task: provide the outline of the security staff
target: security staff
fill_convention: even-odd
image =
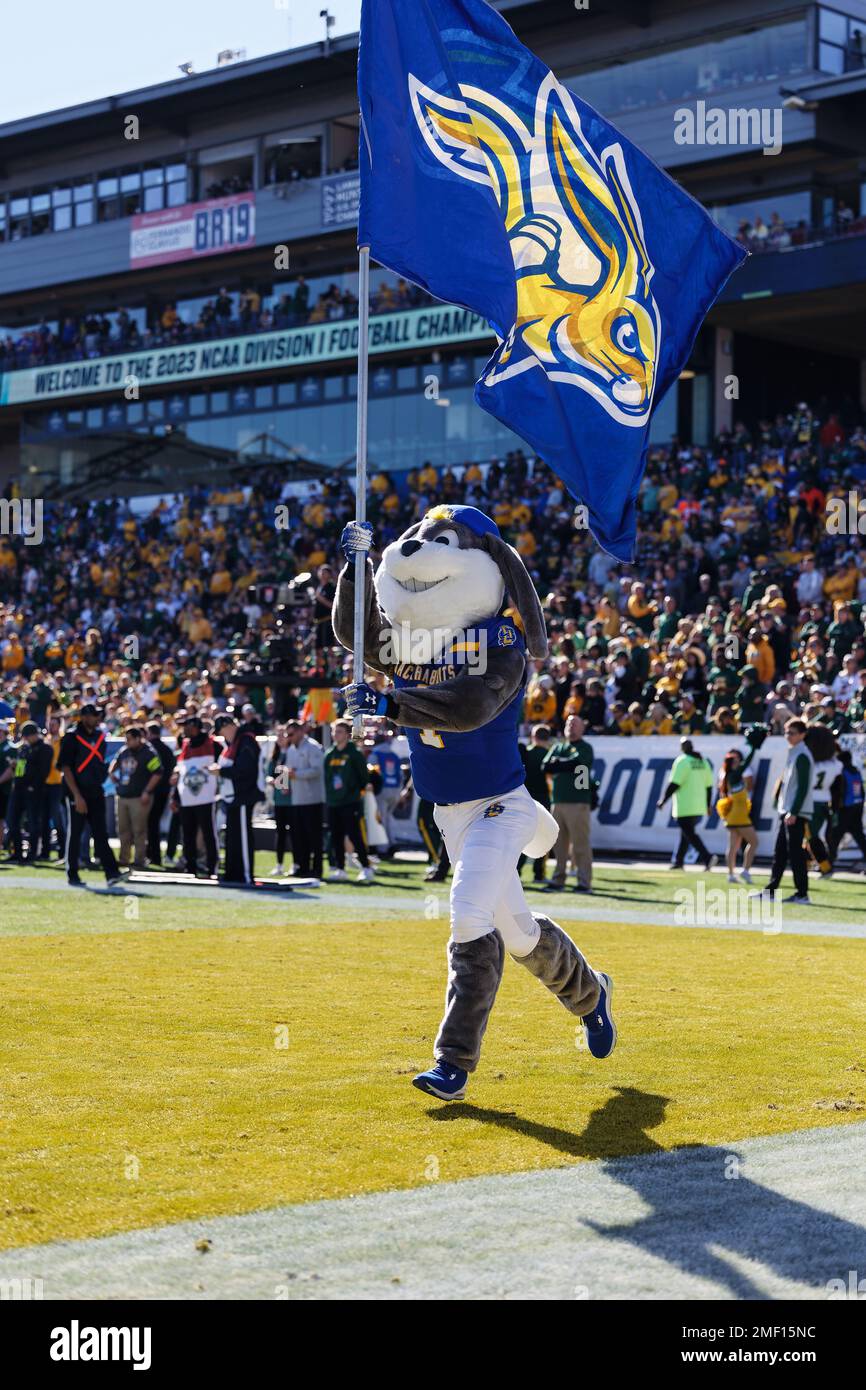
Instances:
[[[260,775],[261,756],[256,738],[242,729],[233,717],[223,716],[215,722],[215,732],[225,740],[226,746],[216,765],[222,784],[221,796],[226,814],[224,882],[254,885],[253,808],[263,797]]]
[[[85,825],[89,824],[95,847],[109,887],[114,886],[124,881],[108,839],[103,785],[107,775],[106,750],[106,734],[99,728],[100,716],[95,704],[87,704],[82,707],[77,725],[65,734],[62,741],[58,763],[70,803],[67,821],[65,858],[68,882],[73,887],[83,887],[78,871],[81,836]]]
[[[21,741],[15,762],[12,803],[10,807],[8,831],[13,861],[24,862],[22,826],[26,828],[28,839],[27,861],[33,861],[40,857],[40,841],[45,782],[51,767],[52,757],[51,749],[44,741],[36,724],[30,720],[21,726]]]

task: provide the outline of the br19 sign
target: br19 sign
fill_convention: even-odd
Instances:
[[[137,268],[202,257],[248,247],[255,243],[255,194],[252,191],[133,217],[130,242],[130,268]]]
[[[195,215],[195,253],[200,255],[250,244],[254,239],[254,202],[244,199],[235,203],[204,205]]]

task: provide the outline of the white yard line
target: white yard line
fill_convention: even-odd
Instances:
[[[547,893],[526,892],[532,909],[549,915],[562,922],[570,921],[672,927],[696,927],[708,930],[740,930],[770,935],[794,935],[866,938],[866,909],[858,921],[796,917],[782,909],[781,932],[771,915],[763,916],[759,902],[748,903],[745,889],[737,889],[731,900],[732,918],[723,922],[679,920],[675,907],[649,903],[644,907],[624,905],[601,894],[582,897],[573,904],[553,901]],[[424,916],[427,896],[437,899],[440,913],[447,915],[447,890],[429,885],[412,894],[395,890],[386,896],[376,893],[374,888],[359,888],[350,896],[346,891],[299,889],[290,894],[223,888],[205,884],[175,885],[160,883],[155,875],[153,881],[114,890],[114,896],[140,895],[149,897],[210,900],[215,906],[224,902],[241,902],[257,911],[301,913],[306,904],[323,904],[339,909],[339,917],[347,921],[368,917],[371,911],[402,917]],[[15,889],[80,894],[80,890],[69,890],[62,881],[23,875],[0,879],[0,890]],[[236,921],[214,922],[202,928],[245,925]],[[714,890],[727,890],[718,880],[707,885]],[[695,884],[709,882],[695,875]],[[184,930],[194,929],[183,923]]]
[[[0,1254],[0,1280],[42,1280],[45,1299],[141,1299],[378,1300],[399,1299],[550,1300],[663,1299],[825,1299],[866,1280],[866,1185],[862,1180],[866,1125],[858,1123],[709,1147],[688,1148],[614,1160],[593,1160],[562,1168],[456,1182],[432,1181],[421,1188],[177,1224],[111,1237],[55,1243]],[[457,1143],[468,1105],[449,1130],[449,1144]],[[508,1112],[480,1112],[491,1123],[507,1123]],[[203,1237],[212,1242],[206,1254],[195,1249]],[[540,1142],[556,1142],[556,1134],[541,1133]]]

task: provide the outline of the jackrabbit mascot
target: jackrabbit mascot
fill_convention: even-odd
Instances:
[[[616,1041],[610,976],[595,971],[558,924],[529,909],[516,868],[520,854],[535,858],[549,851],[558,833],[553,817],[526,792],[517,735],[526,675],[526,653],[537,659],[547,655],[546,630],[539,600],[519,554],[502,539],[495,523],[474,506],[437,506],[386,548],[375,576],[367,559],[365,658],[367,666],[390,677],[394,688],[385,696],[361,681],[344,690],[349,714],[385,715],[405,728],[410,746],[412,777],[419,795],[436,803],[435,817],[454,867],[445,1013],[434,1046],[434,1066],[414,1078],[414,1086],[447,1102],[464,1098],[468,1076],[478,1065],[482,1040],[503,972],[505,951],[537,977],[584,1026],[589,1052],[598,1059],[610,1056]],[[353,644],[355,555],[370,550],[373,531],[367,523],[351,522],[340,540],[347,563],[339,578],[332,616],[336,637],[349,650]],[[507,597],[520,616],[523,631],[506,615]]]

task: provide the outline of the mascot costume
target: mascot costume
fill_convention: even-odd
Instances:
[[[394,687],[386,696],[358,680],[344,691],[350,715],[385,715],[403,727],[409,739],[413,782],[420,796],[435,802],[435,817],[453,865],[445,1013],[434,1045],[434,1066],[413,1079],[414,1086],[445,1101],[463,1099],[468,1076],[478,1065],[482,1041],[502,976],[505,951],[541,981],[568,1011],[583,1021],[589,1053],[598,1058],[610,1056],[616,1040],[610,976],[595,971],[559,925],[529,908],[516,867],[521,852],[533,858],[548,852],[557,837],[557,823],[526,791],[518,741],[527,659],[547,655],[547,638],[540,602],[520,555],[502,539],[495,523],[474,506],[437,506],[386,548],[375,576],[367,559],[365,665],[389,677]],[[339,578],[332,616],[336,637],[350,651],[353,644],[355,555],[370,550],[373,529],[365,522],[347,525],[340,541],[347,563]],[[520,627],[508,615],[508,602],[520,617]]]

